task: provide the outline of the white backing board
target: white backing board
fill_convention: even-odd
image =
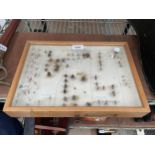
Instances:
[[[25,62],[19,82],[13,100],[12,106],[110,106],[137,107],[141,107],[142,105],[132,74],[125,50],[123,46],[84,46],[80,49],[68,45],[64,46],[50,45],[31,45],[28,51],[27,57]]]

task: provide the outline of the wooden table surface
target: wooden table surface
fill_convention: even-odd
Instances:
[[[66,34],[58,34],[38,33],[34,33],[30,32],[32,33],[16,33],[13,37],[9,45],[7,54],[5,55],[4,59],[5,65],[8,70],[8,76],[6,80],[6,81],[11,83],[13,79],[20,58],[24,47],[25,45],[26,40],[34,40],[55,41],[117,41],[127,41],[130,47],[136,67],[137,67],[138,73],[142,82],[146,95],[149,100],[154,99],[155,99],[155,96],[152,95],[148,87],[142,71],[141,63],[138,52],[139,48],[139,45],[138,40],[136,36],[127,36],[107,35],[108,36],[102,35],[77,35],[70,34],[72,35]],[[125,118],[111,118],[103,124],[96,123],[94,124],[93,125],[97,126],[119,127],[145,127],[143,128],[151,127],[155,127],[155,123],[154,121],[148,122],[141,122],[137,123],[131,118],[123,119]],[[0,89],[0,98],[6,98],[9,90],[9,87],[3,86],[1,84]],[[80,122],[80,123],[75,125],[81,125],[93,126],[91,125],[93,124],[85,124],[87,123]]]

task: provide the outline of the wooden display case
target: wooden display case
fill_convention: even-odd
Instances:
[[[85,117],[89,116],[128,117],[142,117],[150,111],[148,103],[140,80],[127,42],[95,42],[55,41],[27,41],[21,58],[4,107],[5,112],[12,116],[23,117],[71,117],[78,116]],[[69,90],[67,95],[64,92],[62,88],[65,84],[64,74],[68,76]],[[67,100],[67,101],[63,99],[67,96]],[[51,51],[54,53],[52,57]]]

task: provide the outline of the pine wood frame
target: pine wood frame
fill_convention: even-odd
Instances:
[[[84,41],[76,41],[78,42],[72,41],[27,41],[24,49],[19,63],[10,89],[3,109],[7,114],[16,117],[90,117],[97,117],[101,116],[116,117],[141,117],[150,112],[149,104],[148,103],[138,74],[127,42],[98,42],[88,41],[90,42]],[[115,46],[124,46],[127,56],[132,73],[132,74],[134,78],[137,89],[142,103],[142,107],[116,107],[112,106],[108,107],[109,106],[99,107],[60,107],[44,106],[38,107],[40,106],[33,106],[29,107],[25,106],[11,106],[12,102],[18,82],[20,78],[20,75],[24,65],[29,48],[31,44],[40,45],[57,45],[61,46],[66,45],[80,44],[92,46],[103,46],[101,45],[108,46],[112,45]]]

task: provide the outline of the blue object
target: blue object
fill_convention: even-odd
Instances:
[[[21,123],[15,118],[10,117],[3,112],[0,112],[0,135],[22,135],[23,133],[23,128]]]

